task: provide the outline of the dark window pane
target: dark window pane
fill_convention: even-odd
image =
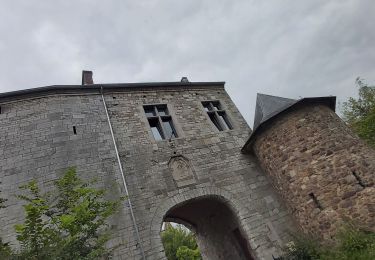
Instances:
[[[209,111],[212,110],[210,106],[210,102],[202,102],[202,104],[204,107],[205,111]]]
[[[146,116],[149,117],[156,116],[155,109],[154,111],[154,106],[145,106],[144,108]]]
[[[164,106],[157,106],[157,109],[160,116],[164,116],[169,114],[168,111],[167,106],[163,105]]]
[[[214,125],[216,126],[218,130],[222,131],[223,130],[218,120],[218,118],[217,118],[215,113],[208,113],[209,116]]]
[[[232,129],[232,127],[227,117],[225,112],[218,112],[218,114],[221,120],[221,122],[225,129]]]
[[[164,118],[163,121],[163,125],[165,133],[165,135],[166,139],[175,138],[177,137],[176,132],[173,125],[172,120],[169,118]]]
[[[161,126],[160,125],[158,119],[150,119],[149,122],[151,129],[152,132],[155,139],[156,140],[160,140],[164,139],[162,132]]]
[[[212,102],[212,103],[214,110],[221,110],[221,108],[220,103],[216,101],[217,102]]]

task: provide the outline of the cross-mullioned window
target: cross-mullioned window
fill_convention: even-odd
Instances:
[[[150,126],[153,135],[156,140],[162,140],[166,139],[177,138],[177,133],[173,124],[172,118],[168,110],[167,105],[163,104],[164,105],[148,105],[144,106],[144,110]]]
[[[230,121],[228,116],[225,111],[222,107],[219,101],[203,101],[202,104],[204,108],[212,122],[220,132],[226,130],[233,129],[233,127]]]

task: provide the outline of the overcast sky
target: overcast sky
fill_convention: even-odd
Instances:
[[[226,81],[226,89],[252,127],[257,92],[292,98],[332,95],[338,96],[340,102],[356,94],[355,77],[360,76],[371,84],[375,83],[375,0],[310,0],[300,1],[281,0],[277,1],[223,0],[145,0],[119,1],[79,0],[44,1],[38,0],[1,0],[0,9],[0,92],[58,84],[81,84],[81,69],[94,70],[94,83],[178,81],[184,75],[191,81]]]

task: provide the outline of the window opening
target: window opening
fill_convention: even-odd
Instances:
[[[73,132],[75,136],[77,134],[76,127],[77,126],[73,126]]]
[[[357,182],[361,187],[365,188],[366,186],[363,182],[361,178],[359,176],[355,171],[352,171],[353,176],[356,178]]]
[[[321,211],[323,208],[319,201],[315,195],[314,193],[310,193],[309,195],[310,197],[314,202],[317,208],[319,208]]]
[[[222,107],[219,101],[204,101],[206,102],[202,102],[202,104],[209,117],[218,130],[221,131],[233,129],[233,127],[227,115],[225,110]]]
[[[166,139],[177,138],[178,136],[173,123],[172,118],[168,110],[167,105],[148,105],[144,106],[144,110],[149,123],[151,128],[152,133],[156,141]]]
[[[0,114],[2,114],[2,107],[0,105]]]

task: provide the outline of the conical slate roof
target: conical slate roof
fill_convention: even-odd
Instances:
[[[291,106],[297,102],[298,100],[291,99],[274,96],[263,94],[258,93],[257,95],[255,115],[253,129],[254,130],[261,124],[267,120]]]
[[[332,96],[320,97],[314,97],[302,98],[298,100],[291,99],[268,95],[258,93],[257,95],[255,115],[254,122],[253,130],[250,136],[245,144],[242,149],[242,152],[246,153],[251,151],[253,142],[255,138],[260,132],[264,131],[265,127],[269,126],[273,119],[277,118],[279,114],[285,113],[294,109],[298,109],[298,107],[308,104],[319,104],[327,106],[333,111],[335,111],[336,101],[336,97]]]

